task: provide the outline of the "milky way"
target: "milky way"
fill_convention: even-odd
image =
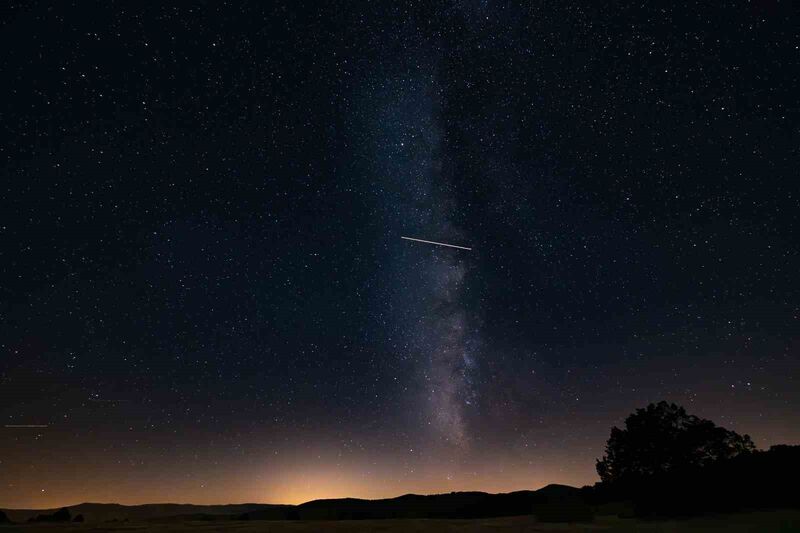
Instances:
[[[0,175],[0,506],[54,507],[84,501],[296,502],[338,496],[374,497],[459,490],[511,491],[557,483],[592,484],[609,429],[638,407],[664,398],[732,430],[750,434],[760,447],[800,440],[799,279],[798,27],[790,2],[641,3],[459,1],[330,3],[314,1],[197,3],[185,7],[146,2],[133,11],[110,2],[10,2],[2,21]],[[467,251],[404,240],[402,235],[473,248]]]
[[[425,326],[418,342],[420,349],[429,355],[424,373],[430,391],[427,398],[435,426],[446,440],[462,447],[469,445],[469,438],[465,411],[473,407],[477,400],[472,374],[475,370],[477,353],[474,346],[475,341],[471,334],[470,311],[463,304],[464,284],[468,282],[466,260],[450,256],[433,258],[433,263],[424,274],[432,279],[433,291],[430,313],[426,316],[430,323]]]
[[[469,445],[468,413],[477,405],[478,393],[475,382],[478,354],[477,314],[465,301],[470,269],[477,255],[475,251],[445,248],[403,240],[391,243],[397,249],[394,261],[404,264],[411,261],[415,268],[404,272],[390,267],[383,282],[400,288],[397,323],[398,334],[407,340],[401,352],[392,355],[413,359],[412,371],[417,379],[415,403],[419,405],[421,430],[426,433],[428,428],[443,443],[463,448]],[[450,158],[444,149],[440,94],[435,69],[411,68],[407,74],[413,81],[389,78],[381,80],[377,93],[370,94],[371,99],[380,102],[372,127],[371,149],[377,151],[376,159],[385,163],[375,169],[375,183],[393,193],[382,203],[382,209],[390,214],[388,231],[407,231],[433,241],[468,243],[469,239],[453,220],[453,213],[458,207],[453,184],[448,178]]]

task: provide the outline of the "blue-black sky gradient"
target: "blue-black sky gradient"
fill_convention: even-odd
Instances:
[[[789,2],[774,0],[701,4],[618,2],[256,2],[251,0],[174,6],[123,2],[13,2],[0,13],[0,412],[3,425],[45,424],[47,428],[0,428],[0,504],[9,507],[49,507],[86,501],[297,502],[319,497],[534,488],[550,483],[590,484],[610,428],[637,407],[664,398],[753,438],[759,447],[800,441],[800,218],[800,19]],[[401,240],[402,235],[471,247],[471,252]]]

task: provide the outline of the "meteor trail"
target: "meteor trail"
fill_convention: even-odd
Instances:
[[[409,237],[401,236],[401,239],[419,242],[431,244],[448,247],[471,251],[472,248],[455,245],[431,241],[414,238]]]

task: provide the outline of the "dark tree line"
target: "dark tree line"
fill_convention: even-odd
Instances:
[[[631,501],[637,515],[686,515],[716,511],[729,511],[747,508],[800,507],[800,498],[794,489],[788,490],[800,474],[800,446],[774,446],[767,451],[758,451],[750,437],[718,426],[712,422],[687,413],[684,408],[671,403],[661,402],[637,410],[625,419],[624,429],[613,427],[603,456],[596,465],[601,482],[587,489],[588,497],[594,504],[623,500]]]
[[[756,449],[749,435],[742,436],[733,431],[717,426],[712,422],[687,413],[683,407],[662,401],[637,410],[625,420],[625,429],[613,428],[606,446],[606,454],[596,464],[597,471],[602,481],[608,483],[628,482],[680,469],[704,467],[723,459],[728,459]]]

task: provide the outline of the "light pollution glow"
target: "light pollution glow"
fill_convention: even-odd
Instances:
[[[553,482],[576,485],[592,482],[592,462],[568,469],[560,467],[565,464],[572,464],[565,455],[522,465],[501,459],[487,460],[477,464],[455,465],[429,458],[402,463],[398,461],[331,461],[324,455],[314,454],[285,463],[254,460],[252,464],[229,468],[221,466],[201,468],[202,472],[170,466],[167,461],[144,462],[132,471],[130,465],[110,465],[101,469],[86,464],[83,476],[76,465],[53,465],[48,468],[38,464],[36,469],[14,467],[6,479],[13,497],[0,503],[3,508],[52,508],[86,502],[110,502],[130,505],[160,502],[207,504],[234,503],[280,503],[297,504],[316,499],[353,497],[370,499],[392,497],[407,493],[428,494],[459,491],[503,492],[534,489]]]

